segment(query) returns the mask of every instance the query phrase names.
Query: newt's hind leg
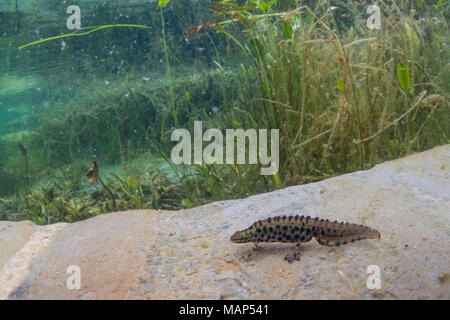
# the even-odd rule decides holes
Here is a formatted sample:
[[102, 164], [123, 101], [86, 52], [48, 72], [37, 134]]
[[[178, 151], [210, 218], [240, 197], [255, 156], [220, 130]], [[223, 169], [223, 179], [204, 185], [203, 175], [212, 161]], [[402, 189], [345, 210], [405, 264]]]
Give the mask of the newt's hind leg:
[[288, 254], [285, 256], [284, 260], [288, 261], [290, 263], [294, 261], [294, 260], [299, 261], [301, 257], [300, 247], [300, 243], [299, 241], [296, 245], [296, 251], [294, 253]]

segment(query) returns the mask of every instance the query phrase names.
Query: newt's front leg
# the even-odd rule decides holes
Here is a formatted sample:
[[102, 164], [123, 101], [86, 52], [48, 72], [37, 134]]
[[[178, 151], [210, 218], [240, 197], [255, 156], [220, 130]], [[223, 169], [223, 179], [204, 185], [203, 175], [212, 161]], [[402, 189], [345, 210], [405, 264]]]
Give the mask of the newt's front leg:
[[253, 248], [252, 249], [248, 255], [246, 256], [244, 256], [240, 259], [244, 259], [247, 258], [247, 259], [253, 255], [257, 250], [261, 249], [262, 248], [258, 246], [258, 242], [254, 242]]
[[247, 258], [248, 258], [253, 255], [256, 251], [260, 249], [259, 245], [258, 247], [258, 242], [254, 242], [253, 248], [252, 249], [250, 253], [248, 254]]
[[299, 241], [296, 245], [296, 251], [294, 253], [288, 254], [285, 256], [284, 260], [288, 261], [290, 263], [294, 261], [295, 260], [299, 261], [301, 257], [300, 247], [300, 243]]

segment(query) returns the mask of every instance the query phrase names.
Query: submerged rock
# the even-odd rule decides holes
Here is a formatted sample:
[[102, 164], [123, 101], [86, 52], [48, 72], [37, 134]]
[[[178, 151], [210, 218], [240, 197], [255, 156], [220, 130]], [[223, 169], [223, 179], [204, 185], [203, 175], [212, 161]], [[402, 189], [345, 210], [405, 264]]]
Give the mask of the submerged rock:
[[[448, 282], [450, 266], [450, 144], [401, 159], [379, 165], [370, 170], [353, 173], [306, 185], [292, 187], [239, 200], [219, 202], [188, 210], [174, 211], [141, 210], [101, 215], [78, 223], [36, 226], [28, 222], [0, 222], [0, 299], [279, 299], [450, 299]], [[262, 249], [247, 258], [252, 244], [234, 244], [228, 239], [235, 231], [244, 229], [257, 220], [273, 216], [298, 214], [364, 224], [381, 232], [381, 240], [364, 240], [340, 247], [326, 247], [312, 241], [302, 245], [302, 259], [290, 264], [282, 259], [296, 245], [286, 244], [261, 244]], [[78, 266], [81, 273], [80, 289], [68, 290], [67, 283], [75, 273], [67, 273], [69, 266]], [[369, 289], [367, 284], [379, 284], [373, 279], [379, 269], [380, 289]]]

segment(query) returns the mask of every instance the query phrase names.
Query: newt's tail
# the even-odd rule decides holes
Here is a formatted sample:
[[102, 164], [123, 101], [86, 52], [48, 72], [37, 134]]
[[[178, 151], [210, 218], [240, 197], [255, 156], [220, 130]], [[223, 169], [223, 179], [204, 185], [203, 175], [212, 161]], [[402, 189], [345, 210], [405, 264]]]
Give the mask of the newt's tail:
[[321, 221], [320, 230], [315, 237], [318, 242], [322, 245], [331, 246], [337, 246], [353, 242], [364, 239], [380, 239], [381, 237], [379, 232], [366, 226], [350, 223], [339, 223], [336, 221], [332, 222], [325, 220]]

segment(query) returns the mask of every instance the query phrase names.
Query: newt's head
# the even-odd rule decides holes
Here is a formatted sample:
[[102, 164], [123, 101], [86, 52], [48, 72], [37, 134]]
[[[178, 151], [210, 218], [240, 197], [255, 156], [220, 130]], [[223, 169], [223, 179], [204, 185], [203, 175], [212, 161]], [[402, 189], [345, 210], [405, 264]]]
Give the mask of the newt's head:
[[231, 236], [230, 241], [231, 241], [235, 243], [244, 243], [251, 242], [252, 240], [252, 235], [250, 230], [246, 229], [247, 230], [239, 231], [236, 232]]

